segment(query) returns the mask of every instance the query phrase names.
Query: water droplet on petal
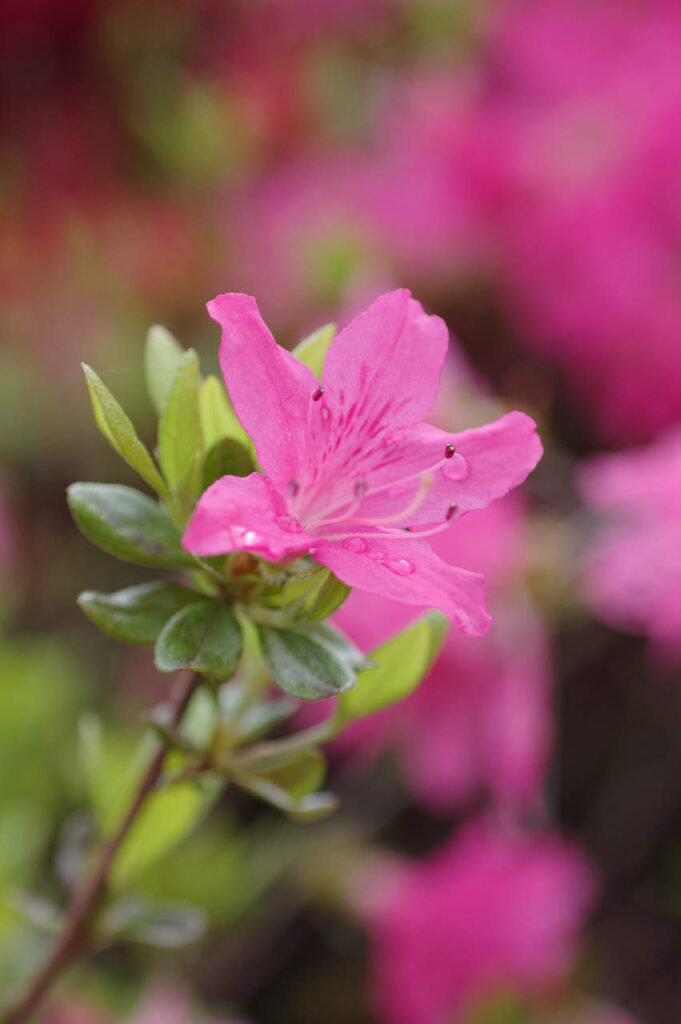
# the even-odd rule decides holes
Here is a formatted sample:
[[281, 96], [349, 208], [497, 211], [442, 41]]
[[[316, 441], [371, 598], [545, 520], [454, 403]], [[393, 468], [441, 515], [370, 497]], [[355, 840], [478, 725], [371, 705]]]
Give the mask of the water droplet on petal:
[[328, 419], [330, 414], [329, 411], [328, 407], [323, 407], [321, 411], [321, 415], [324, 420]]
[[368, 557], [373, 560], [378, 562], [382, 562], [385, 560], [386, 556], [385, 552], [378, 550], [372, 550], [368, 552]]
[[344, 547], [353, 552], [361, 554], [366, 552], [368, 546], [365, 540], [361, 537], [350, 537], [344, 543]]
[[249, 546], [255, 545], [257, 543], [261, 540], [260, 536], [255, 532], [251, 530], [246, 530], [241, 537], [241, 541], [244, 545]]
[[405, 559], [397, 559], [386, 562], [386, 568], [400, 576], [404, 576], [411, 575], [415, 570], [414, 564]]
[[295, 517], [288, 515], [279, 515], [276, 520], [277, 524], [282, 531], [290, 533], [297, 533], [301, 532], [301, 527]]

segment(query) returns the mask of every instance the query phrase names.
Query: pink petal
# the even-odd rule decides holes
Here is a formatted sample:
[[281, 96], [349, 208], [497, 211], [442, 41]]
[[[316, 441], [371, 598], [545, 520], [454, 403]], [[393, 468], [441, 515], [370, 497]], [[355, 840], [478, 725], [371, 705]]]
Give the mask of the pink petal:
[[439, 609], [465, 634], [483, 636], [489, 629], [491, 621], [486, 604], [484, 579], [482, 575], [448, 565], [437, 556], [427, 543], [412, 539], [373, 537], [357, 537], [341, 543], [323, 543], [313, 553], [315, 559], [328, 567], [346, 584], [408, 604]]
[[312, 540], [288, 513], [283, 499], [270, 482], [258, 472], [244, 478], [224, 476], [203, 493], [185, 532], [182, 543], [186, 550], [201, 556], [220, 555], [235, 551], [249, 551], [271, 561], [307, 551]]
[[[455, 455], [434, 472], [432, 484], [418, 507], [410, 510], [404, 520], [404, 525], [417, 526], [431, 525], [444, 522], [451, 507], [457, 506], [457, 517], [471, 510], [483, 508], [521, 484], [540, 459], [543, 450], [533, 419], [519, 412], [511, 412], [493, 423], [456, 434], [451, 434], [426, 425], [419, 426], [394, 446], [402, 451], [401, 463], [395, 463], [395, 469], [403, 467], [406, 474], [426, 470], [443, 457], [446, 444], [454, 444], [456, 451]], [[421, 483], [416, 478], [400, 489], [398, 485], [373, 496], [369, 495], [360, 510], [363, 517], [398, 516], [400, 510], [410, 509], [410, 500], [417, 495]], [[369, 493], [377, 479], [382, 483], [390, 477], [391, 466], [383, 466], [370, 477]]]
[[358, 422], [372, 430], [377, 425], [389, 429], [410, 427], [423, 420], [434, 404], [439, 388], [439, 376], [448, 345], [448, 330], [440, 317], [426, 315], [419, 303], [411, 299], [409, 291], [399, 290], [382, 296], [340, 332], [328, 351], [322, 380], [331, 406], [346, 411], [351, 432]]
[[260, 464], [269, 478], [283, 487], [300, 476], [304, 454], [308, 405], [318, 382], [312, 371], [284, 349], [279, 347], [261, 318], [255, 298], [238, 293], [227, 293], [217, 297], [207, 305], [210, 316], [223, 327], [220, 360], [223, 374], [236, 413], [242, 425], [254, 442]]

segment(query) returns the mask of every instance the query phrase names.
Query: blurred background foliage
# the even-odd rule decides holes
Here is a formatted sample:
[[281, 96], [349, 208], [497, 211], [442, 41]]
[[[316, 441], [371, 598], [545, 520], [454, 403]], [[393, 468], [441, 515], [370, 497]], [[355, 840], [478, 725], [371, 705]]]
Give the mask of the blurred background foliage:
[[[333, 748], [332, 788], [341, 795], [342, 812], [324, 824], [301, 829], [235, 792], [204, 808], [190, 789], [170, 792], [137, 848], [139, 871], [121, 894], [120, 938], [71, 975], [44, 1015], [50, 1024], [115, 1020], [187, 1022], [203, 1012], [271, 1024], [443, 1023], [439, 1015], [399, 1016], [400, 985], [413, 976], [435, 991], [457, 961], [452, 948], [476, 942], [495, 918], [492, 881], [483, 881], [477, 906], [442, 880], [428, 899], [431, 860], [459, 837], [447, 878], [459, 877], [471, 818], [510, 838], [560, 832], [582, 848], [598, 883], [556, 875], [558, 890], [521, 899], [506, 932], [562, 942], [561, 975], [505, 961], [500, 977], [472, 967], [448, 998], [451, 1020], [473, 1024], [626, 1024], [625, 1010], [647, 1024], [674, 1024], [681, 1017], [681, 755], [679, 694], [681, 455], [671, 444], [653, 477], [633, 463], [619, 499], [581, 485], [581, 464], [600, 451], [657, 443], [681, 421], [681, 177], [681, 16], [675, 0], [2, 0], [0, 7], [0, 877], [0, 987], [13, 984], [41, 959], [69, 887], [87, 855], [98, 816], [111, 809], [142, 731], [138, 716], [167, 692], [147, 655], [98, 637], [74, 604], [87, 586], [106, 591], [148, 579], [88, 546], [70, 521], [63, 494], [72, 479], [135, 482], [94, 430], [79, 361], [94, 365], [149, 441], [153, 414], [143, 391], [143, 345], [148, 326], [159, 321], [200, 352], [204, 372], [217, 371], [217, 335], [203, 304], [220, 290], [251, 291], [279, 341], [290, 346], [327, 320], [345, 321], [380, 291], [404, 285], [449, 324], [455, 340], [439, 420], [461, 429], [500, 404], [536, 415], [548, 453], [524, 495], [461, 540], [472, 567], [486, 570], [497, 632], [482, 656], [457, 641], [421, 698]], [[641, 550], [640, 564], [598, 570], [611, 587], [594, 594], [578, 565], [598, 539], [597, 518], [616, 518], [640, 513], [640, 531], [620, 536], [625, 551]], [[415, 903], [428, 907], [430, 925], [404, 905], [394, 922], [372, 903], [371, 892], [385, 889], [411, 857]], [[392, 612], [375, 605], [372, 626], [388, 635]], [[400, 927], [434, 933], [412, 948]], [[666, 624], [660, 644], [658, 594], [663, 578]], [[529, 901], [541, 919], [527, 922], [520, 910]], [[473, 863], [486, 865], [484, 838]], [[398, 980], [384, 966], [391, 949]], [[646, 542], [665, 536], [664, 553]]]

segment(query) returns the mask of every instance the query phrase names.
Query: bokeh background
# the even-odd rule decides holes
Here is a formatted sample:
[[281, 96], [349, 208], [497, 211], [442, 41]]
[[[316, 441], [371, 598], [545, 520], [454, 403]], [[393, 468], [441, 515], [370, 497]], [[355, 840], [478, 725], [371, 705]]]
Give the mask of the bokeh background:
[[[117, 943], [71, 974], [44, 1013], [47, 1024], [182, 1024], [205, 1019], [273, 1024], [676, 1024], [681, 1018], [681, 12], [677, 0], [0, 0], [0, 745], [0, 989], [28, 973], [49, 940], [51, 900], [63, 903], [88, 826], [88, 786], [78, 739], [104, 729], [114, 777], [140, 730], [139, 713], [165, 693], [147, 655], [97, 637], [74, 603], [80, 589], [124, 587], [135, 574], [88, 547], [68, 518], [63, 490], [73, 479], [131, 481], [94, 427], [78, 362], [93, 364], [149, 439], [154, 426], [142, 383], [143, 344], [148, 325], [162, 322], [215, 369], [218, 337], [204, 305], [217, 291], [249, 291], [280, 342], [289, 346], [329, 319], [342, 324], [379, 293], [404, 285], [451, 327], [452, 347], [437, 417], [458, 429], [519, 407], [537, 418], [547, 454], [523, 492], [463, 521], [442, 539], [441, 553], [486, 573], [495, 628], [484, 642], [452, 637], [428, 680], [407, 704], [355, 728], [334, 747], [332, 782], [344, 809], [327, 823], [302, 829], [229, 792], [197, 832], [136, 879], [136, 892], [193, 903], [206, 914], [206, 930], [196, 944], [160, 951], [140, 943]], [[362, 644], [370, 647], [404, 624], [404, 611], [353, 595], [338, 620]]]

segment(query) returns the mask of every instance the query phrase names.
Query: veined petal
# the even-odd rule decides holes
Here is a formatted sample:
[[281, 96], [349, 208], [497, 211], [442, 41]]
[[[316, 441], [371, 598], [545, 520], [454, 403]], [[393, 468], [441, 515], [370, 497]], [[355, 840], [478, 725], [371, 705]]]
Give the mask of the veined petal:
[[459, 510], [463, 512], [485, 507], [494, 500], [503, 496], [523, 482], [539, 461], [543, 453], [543, 446], [536, 432], [536, 423], [528, 416], [520, 412], [514, 411], [487, 425], [455, 434], [452, 439], [457, 451], [465, 460], [469, 468], [469, 474], [462, 480], [457, 472], [451, 472], [446, 464], [443, 470], [443, 476], [452, 478], [452, 492]]
[[226, 293], [218, 296], [207, 305], [209, 314], [222, 328], [220, 363], [229, 394], [237, 416], [254, 443], [260, 464], [267, 475], [274, 483], [283, 486], [300, 475], [304, 455], [308, 406], [312, 394], [318, 386], [318, 381], [310, 369], [278, 345], [263, 321], [254, 298], [240, 293]]
[[346, 479], [363, 479], [380, 458], [382, 450], [395, 433], [411, 428], [421, 421], [434, 404], [439, 386], [439, 375], [448, 344], [448, 330], [440, 318], [427, 315], [405, 289], [381, 297], [347, 326], [333, 342], [326, 356], [323, 375], [324, 398], [311, 422], [311, 446], [315, 464], [310, 466], [309, 483], [318, 489], [329, 481], [335, 481], [341, 472]]
[[385, 425], [391, 428], [412, 426], [423, 420], [432, 408], [439, 389], [439, 376], [448, 346], [448, 330], [441, 318], [426, 314], [420, 304], [411, 298], [409, 291], [402, 289], [381, 296], [364, 312], [355, 317], [330, 346], [324, 365], [323, 384], [336, 399], [347, 409], [358, 403], [366, 421], [371, 421], [378, 414]]
[[484, 635], [489, 629], [491, 621], [486, 604], [484, 579], [482, 575], [449, 565], [441, 560], [426, 542], [406, 538], [358, 537], [346, 542], [321, 544], [313, 553], [314, 559], [329, 567], [345, 584], [408, 604], [439, 609], [463, 632], [475, 636]]
[[[366, 499], [357, 515], [377, 521], [390, 517], [394, 526], [429, 526], [445, 522], [450, 508], [456, 506], [458, 516], [470, 511], [483, 508], [521, 484], [540, 459], [543, 449], [533, 420], [521, 412], [511, 412], [493, 423], [456, 434], [449, 434], [426, 425], [417, 428], [394, 446], [403, 453], [400, 461], [383, 466], [372, 475]], [[442, 464], [425, 480], [413, 477], [401, 486], [398, 478], [394, 485], [370, 495], [376, 483], [390, 479], [400, 467], [406, 476], [436, 463], [439, 458]], [[449, 459], [443, 459], [445, 447], [450, 444], [454, 446], [455, 454]], [[400, 518], [400, 510], [408, 513]]]
[[284, 500], [271, 483], [258, 472], [244, 478], [226, 476], [215, 482], [200, 498], [185, 532], [182, 543], [185, 549], [199, 556], [220, 555], [235, 551], [249, 551], [270, 561], [277, 561], [286, 556], [307, 551], [312, 540], [287, 512]]

